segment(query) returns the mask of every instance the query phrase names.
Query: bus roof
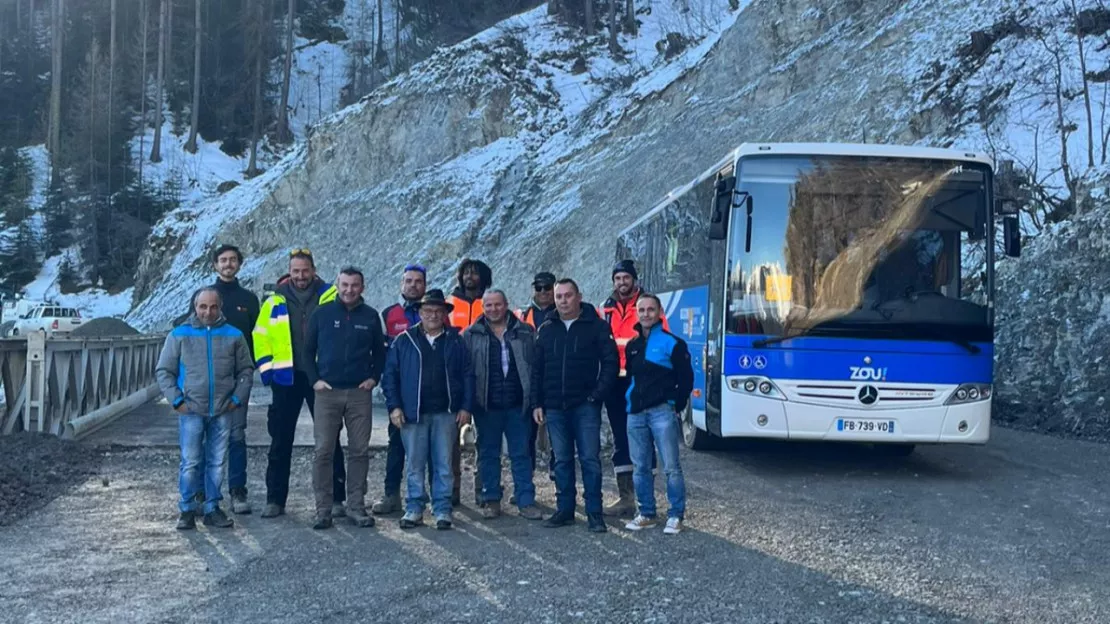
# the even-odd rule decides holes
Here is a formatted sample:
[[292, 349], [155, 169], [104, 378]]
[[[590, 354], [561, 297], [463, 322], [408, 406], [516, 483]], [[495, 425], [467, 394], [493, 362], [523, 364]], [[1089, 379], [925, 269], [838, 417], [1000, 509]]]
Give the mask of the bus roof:
[[618, 238], [643, 223], [673, 200], [739, 158], [752, 155], [805, 155], [858, 156], [919, 159], [935, 159], [981, 163], [993, 168], [993, 160], [984, 153], [957, 149], [874, 144], [830, 143], [743, 143], [729, 152], [710, 168], [700, 174], [693, 180], [672, 190], [650, 210], [618, 234]]

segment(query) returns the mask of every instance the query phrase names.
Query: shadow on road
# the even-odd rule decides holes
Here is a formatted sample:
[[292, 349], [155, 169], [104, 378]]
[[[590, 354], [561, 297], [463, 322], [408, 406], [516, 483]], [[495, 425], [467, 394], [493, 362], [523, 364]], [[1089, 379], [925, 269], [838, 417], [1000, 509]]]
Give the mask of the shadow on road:
[[729, 462], [742, 465], [752, 472], [767, 476], [810, 476], [819, 475], [826, 477], [862, 476], [883, 479], [908, 477], [950, 481], [982, 480], [986, 476], [981, 470], [971, 470], [970, 462], [961, 465], [960, 454], [986, 454], [983, 447], [964, 447], [919, 445], [911, 455], [902, 457], [894, 456], [885, 449], [865, 444], [766, 440], [725, 440], [719, 449], [707, 453]]

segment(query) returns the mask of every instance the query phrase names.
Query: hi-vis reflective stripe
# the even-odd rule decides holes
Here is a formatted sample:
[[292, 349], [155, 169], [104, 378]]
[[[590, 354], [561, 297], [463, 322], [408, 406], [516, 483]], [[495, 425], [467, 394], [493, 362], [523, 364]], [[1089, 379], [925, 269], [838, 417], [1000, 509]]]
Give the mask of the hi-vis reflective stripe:
[[292, 368], [293, 364], [292, 360], [275, 360], [258, 365], [259, 373], [274, 369]]

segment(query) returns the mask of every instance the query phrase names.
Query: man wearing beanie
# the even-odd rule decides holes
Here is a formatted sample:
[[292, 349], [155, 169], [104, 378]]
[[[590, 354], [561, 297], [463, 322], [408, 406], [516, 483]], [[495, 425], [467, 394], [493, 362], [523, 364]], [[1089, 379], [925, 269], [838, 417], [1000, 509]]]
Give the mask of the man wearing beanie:
[[[620, 366], [619, 376], [606, 395], [605, 406], [613, 436], [613, 451], [612, 460], [618, 487], [619, 499], [605, 507], [605, 514], [615, 516], [632, 516], [636, 509], [633, 479], [633, 465], [631, 460], [627, 430], [626, 395], [630, 386], [626, 368], [626, 346], [639, 335], [636, 327], [638, 320], [636, 308], [641, 292], [638, 282], [638, 275], [632, 259], [618, 261], [611, 273], [614, 291], [602, 306], [602, 314], [609, 325], [617, 346]], [[662, 327], [669, 332], [669, 326], [665, 316], [661, 316]], [[652, 469], [656, 467], [656, 461], [653, 454]]]

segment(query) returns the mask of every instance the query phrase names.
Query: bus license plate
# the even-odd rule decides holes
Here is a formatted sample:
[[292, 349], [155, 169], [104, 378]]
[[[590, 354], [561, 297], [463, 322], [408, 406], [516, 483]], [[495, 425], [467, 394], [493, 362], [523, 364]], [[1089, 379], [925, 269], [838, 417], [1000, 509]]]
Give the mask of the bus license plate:
[[888, 420], [858, 419], [841, 418], [837, 420], [837, 431], [848, 433], [884, 433], [895, 434], [895, 421]]

